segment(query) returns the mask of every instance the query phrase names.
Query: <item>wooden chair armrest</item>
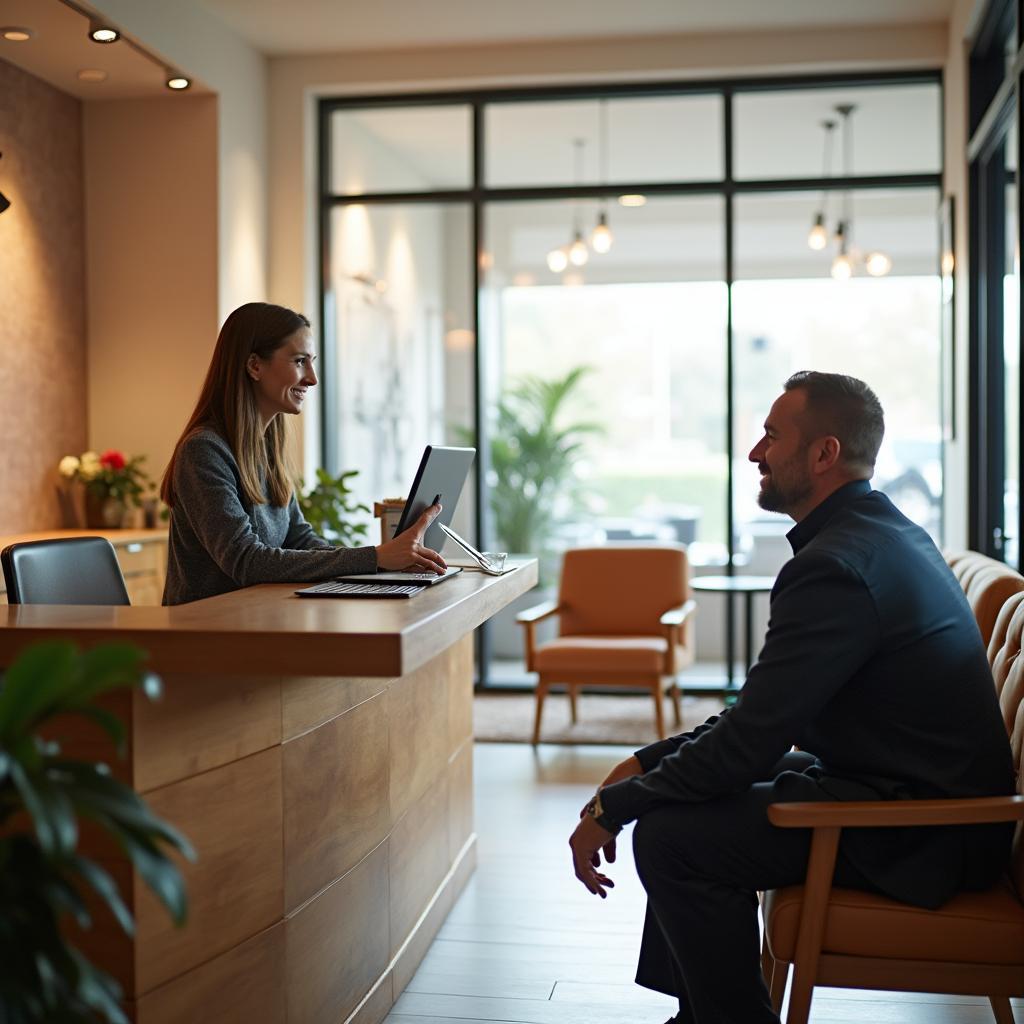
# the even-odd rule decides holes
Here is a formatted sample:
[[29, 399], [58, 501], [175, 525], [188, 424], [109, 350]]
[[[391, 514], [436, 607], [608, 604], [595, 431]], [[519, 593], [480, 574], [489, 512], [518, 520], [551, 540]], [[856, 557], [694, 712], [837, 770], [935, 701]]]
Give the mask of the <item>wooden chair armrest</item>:
[[795, 966], [790, 1001], [809, 1007], [810, 995], [817, 973], [840, 835], [842, 827], [913, 825], [974, 824], [1024, 819], [1024, 795], [965, 799], [779, 803], [768, 806], [768, 816], [773, 825], [784, 827], [813, 827], [793, 962]]
[[771, 804], [768, 809], [768, 816], [773, 825], [786, 828], [799, 827], [823, 828], [944, 825], [955, 824], [981, 824], [1024, 819], [1024, 795], [995, 797], [917, 800], [800, 802]]
[[519, 612], [516, 616], [516, 622], [525, 625], [536, 623], [560, 612], [563, 607], [556, 601], [547, 601]]
[[676, 656], [676, 645], [682, 643], [682, 627], [686, 620], [696, 609], [696, 602], [692, 599], [688, 599], [683, 605], [668, 610], [661, 616], [660, 621], [668, 646], [665, 667], [666, 672], [674, 677], [677, 671]]
[[516, 622], [524, 626], [525, 662], [527, 671], [534, 671], [534, 659], [536, 643], [535, 638], [535, 624], [557, 614], [562, 610], [562, 605], [555, 601], [547, 601], [520, 612], [516, 617]]
[[689, 599], [682, 605], [678, 607], [670, 609], [663, 614], [660, 619], [660, 624], [669, 627], [681, 626], [689, 616], [695, 612], [696, 608], [696, 603], [693, 599]]

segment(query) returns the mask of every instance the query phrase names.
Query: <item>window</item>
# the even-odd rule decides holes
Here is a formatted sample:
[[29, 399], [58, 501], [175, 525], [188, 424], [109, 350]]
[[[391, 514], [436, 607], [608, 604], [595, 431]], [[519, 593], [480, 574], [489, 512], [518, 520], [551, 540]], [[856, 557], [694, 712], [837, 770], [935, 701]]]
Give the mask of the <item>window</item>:
[[[941, 540], [942, 454], [940, 434], [938, 202], [941, 179], [941, 88], [937, 72], [829, 80], [741, 81], [444, 95], [425, 101], [322, 101], [322, 180], [324, 276], [324, 452], [332, 469], [360, 468], [358, 496], [367, 502], [402, 492], [424, 442], [474, 440], [479, 452], [475, 499], [463, 497], [459, 529], [486, 547], [540, 554], [545, 582], [556, 585], [560, 553], [572, 545], [620, 539], [684, 540], [697, 571], [775, 572], [784, 555], [786, 520], [759, 512], [747, 453], [785, 378], [797, 368], [824, 368], [862, 376], [878, 391], [890, 419], [877, 479], [907, 512]], [[503, 677], [524, 682], [519, 631], [511, 617], [487, 627], [491, 652], [505, 658]], [[702, 657], [731, 659], [732, 631], [704, 615]], [[822, 121], [847, 118], [826, 162]], [[851, 261], [852, 280], [835, 280], [829, 271], [840, 252]], [[821, 247], [808, 247], [808, 232], [821, 214]]]

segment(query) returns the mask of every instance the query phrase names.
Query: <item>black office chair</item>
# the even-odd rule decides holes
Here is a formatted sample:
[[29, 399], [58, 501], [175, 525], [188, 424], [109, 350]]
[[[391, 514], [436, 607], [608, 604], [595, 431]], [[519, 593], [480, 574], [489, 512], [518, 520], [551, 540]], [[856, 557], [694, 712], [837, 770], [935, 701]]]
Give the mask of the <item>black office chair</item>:
[[115, 552], [109, 541], [101, 537], [78, 537], [27, 542], [10, 545], [0, 552], [0, 560], [7, 589], [7, 599], [10, 604], [122, 605], [130, 605], [130, 600]]

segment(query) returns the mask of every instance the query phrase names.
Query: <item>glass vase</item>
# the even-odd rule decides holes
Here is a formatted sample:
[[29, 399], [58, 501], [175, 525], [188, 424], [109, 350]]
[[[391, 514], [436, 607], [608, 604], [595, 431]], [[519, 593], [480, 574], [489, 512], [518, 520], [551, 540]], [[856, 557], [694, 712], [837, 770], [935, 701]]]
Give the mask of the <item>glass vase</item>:
[[117, 529], [122, 527], [126, 509], [125, 505], [121, 500], [107, 495], [99, 494], [87, 489], [85, 495], [85, 515], [86, 527], [90, 529]]

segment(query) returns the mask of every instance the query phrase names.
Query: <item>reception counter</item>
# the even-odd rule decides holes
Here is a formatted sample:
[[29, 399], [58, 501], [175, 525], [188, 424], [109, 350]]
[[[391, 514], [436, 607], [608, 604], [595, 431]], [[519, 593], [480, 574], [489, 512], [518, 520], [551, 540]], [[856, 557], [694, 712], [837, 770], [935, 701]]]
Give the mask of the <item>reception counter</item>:
[[194, 843], [198, 862], [183, 865], [189, 896], [189, 921], [179, 930], [104, 838], [85, 833], [82, 842], [120, 880], [137, 917], [137, 935], [131, 940], [103, 913], [79, 944], [124, 985], [128, 1008], [138, 1024], [211, 1021], [377, 1024], [411, 976], [473, 867], [476, 846], [472, 817], [472, 631], [536, 582], [536, 563], [530, 560], [498, 579], [468, 571], [410, 600], [301, 599], [291, 586], [260, 586], [175, 608], [0, 606], [0, 665], [7, 665], [28, 643], [60, 637], [88, 646], [107, 641], [131, 641], [149, 652], [151, 665], [166, 681], [163, 699], [153, 704], [137, 691], [115, 694], [108, 701], [128, 725], [129, 753], [119, 763], [102, 737], [87, 724], [68, 723], [60, 733], [67, 754], [102, 758]]

